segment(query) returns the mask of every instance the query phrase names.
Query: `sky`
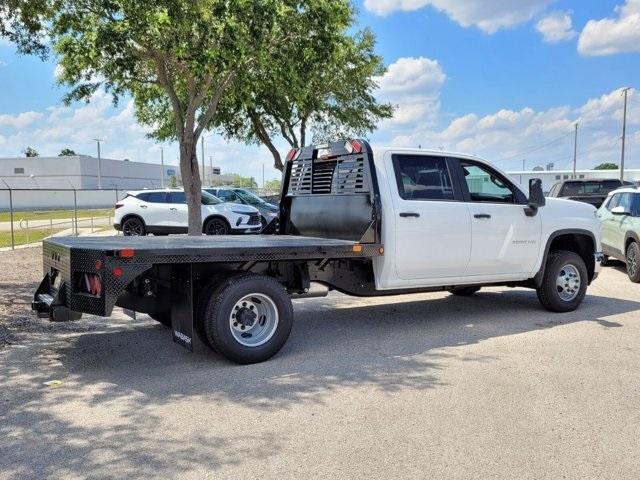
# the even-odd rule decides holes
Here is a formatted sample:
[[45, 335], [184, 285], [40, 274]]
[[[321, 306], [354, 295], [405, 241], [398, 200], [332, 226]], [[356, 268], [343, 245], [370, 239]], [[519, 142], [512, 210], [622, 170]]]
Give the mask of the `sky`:
[[[553, 163], [555, 169], [570, 169], [573, 161], [574, 125], [578, 123], [577, 168], [590, 168], [602, 162], [620, 162], [623, 105], [622, 88], [630, 87], [628, 95], [626, 168], [640, 168], [640, 0], [465, 0], [359, 0], [355, 5], [358, 11], [358, 28], [369, 28], [376, 34], [378, 50], [388, 70], [378, 81], [377, 97], [396, 106], [393, 118], [382, 121], [369, 138], [374, 147], [386, 145], [451, 150], [480, 155], [510, 172]], [[29, 145], [43, 155], [56, 155], [65, 146], [83, 154], [96, 155], [95, 138], [101, 138], [103, 157], [160, 163], [160, 145], [144, 136], [148, 132], [137, 124], [133, 104], [125, 99], [115, 108], [108, 95], [98, 92], [88, 104], [63, 105], [64, 87], [56, 85], [56, 58], [44, 62], [36, 58], [17, 55], [13, 46], [0, 39], [0, 157], [18, 156]], [[265, 148], [224, 141], [216, 132], [207, 132], [204, 156], [227, 173], [236, 172], [262, 179], [263, 164], [267, 181], [281, 174], [272, 168], [273, 160]], [[177, 164], [178, 150], [176, 143], [163, 145], [166, 164]], [[285, 154], [289, 147], [279, 140], [280, 150]]]

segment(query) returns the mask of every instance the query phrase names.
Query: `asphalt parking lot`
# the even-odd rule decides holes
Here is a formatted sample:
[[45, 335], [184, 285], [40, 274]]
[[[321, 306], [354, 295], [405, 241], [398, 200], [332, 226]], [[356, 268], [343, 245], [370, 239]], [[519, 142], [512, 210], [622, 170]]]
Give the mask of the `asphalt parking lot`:
[[291, 337], [283, 351], [269, 362], [251, 366], [232, 365], [207, 350], [191, 354], [171, 342], [170, 332], [144, 315], [134, 322], [119, 313], [111, 319], [89, 318], [73, 324], [53, 325], [31, 318], [27, 301], [41, 274], [39, 249], [0, 253], [0, 331], [4, 330], [5, 344], [0, 353], [0, 478], [297, 478], [506, 478], [529, 479], [640, 478], [640, 285], [630, 283], [621, 268], [605, 267], [578, 312], [551, 315], [540, 307], [533, 291], [489, 288], [469, 299], [443, 294], [424, 294], [376, 299], [359, 299], [333, 294], [326, 298], [295, 301], [296, 321]]

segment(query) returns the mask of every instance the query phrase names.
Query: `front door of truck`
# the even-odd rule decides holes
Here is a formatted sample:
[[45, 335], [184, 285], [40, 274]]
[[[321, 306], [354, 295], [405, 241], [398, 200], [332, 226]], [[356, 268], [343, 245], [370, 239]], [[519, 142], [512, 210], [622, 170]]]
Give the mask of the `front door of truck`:
[[448, 160], [443, 157], [426, 154], [393, 154], [387, 168], [393, 170], [387, 174], [396, 179], [391, 184], [394, 213], [395, 230], [394, 235], [395, 253], [395, 265], [397, 277], [403, 280], [424, 280], [424, 284], [430, 284], [429, 280], [449, 277], [453, 278], [462, 276], [467, 266], [471, 248], [471, 222], [468, 209], [453, 184]]
[[464, 189], [465, 200], [470, 212], [472, 245], [469, 263], [465, 275], [469, 277], [480, 276], [484, 277], [509, 278], [515, 275], [529, 275], [534, 268], [540, 251], [541, 215], [527, 216], [525, 212], [526, 196], [506, 177], [485, 163], [469, 160], [454, 160]]

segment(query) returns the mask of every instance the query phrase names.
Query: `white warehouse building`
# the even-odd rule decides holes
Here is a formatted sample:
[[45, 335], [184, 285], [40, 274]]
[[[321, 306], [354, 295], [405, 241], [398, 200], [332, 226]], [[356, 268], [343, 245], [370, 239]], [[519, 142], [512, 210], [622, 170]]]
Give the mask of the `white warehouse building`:
[[[0, 189], [8, 187], [19, 189], [98, 189], [100, 184], [102, 189], [113, 189], [126, 190], [150, 188], [158, 188], [162, 186], [163, 170], [162, 165], [124, 160], [102, 159], [84, 155], [62, 157], [0, 158], [0, 177], [6, 185], [0, 182]], [[219, 183], [228, 180], [225, 176], [220, 175], [220, 168], [205, 166], [205, 183]], [[175, 165], [164, 165], [164, 185], [169, 186], [171, 177], [175, 176], [179, 186], [181, 182], [179, 167]]]
[[[614, 170], [576, 170], [575, 175], [572, 170], [553, 170], [519, 171], [508, 172], [510, 176], [521, 184], [527, 190], [529, 179], [536, 178], [541, 178], [543, 186], [543, 191], [547, 194], [555, 183], [566, 180], [577, 179], [590, 179], [594, 180], [615, 179], [620, 179], [620, 169]], [[624, 169], [624, 181], [636, 182], [640, 181], [640, 169]]]

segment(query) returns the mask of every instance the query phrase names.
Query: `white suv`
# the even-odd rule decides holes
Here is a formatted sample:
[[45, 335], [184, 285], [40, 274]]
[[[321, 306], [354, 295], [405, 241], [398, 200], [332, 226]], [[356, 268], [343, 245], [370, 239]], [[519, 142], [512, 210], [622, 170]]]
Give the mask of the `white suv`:
[[[149, 233], [160, 235], [175, 233], [186, 233], [188, 225], [188, 215], [185, 192], [181, 190], [160, 189], [127, 192], [126, 197], [115, 205], [114, 228], [122, 231], [125, 236], [134, 236], [145, 235]], [[203, 191], [202, 196], [202, 207], [203, 233], [210, 235], [221, 235], [241, 233], [259, 233], [261, 229], [260, 215], [257, 209], [248, 205], [230, 204], [224, 203], [216, 197]]]

